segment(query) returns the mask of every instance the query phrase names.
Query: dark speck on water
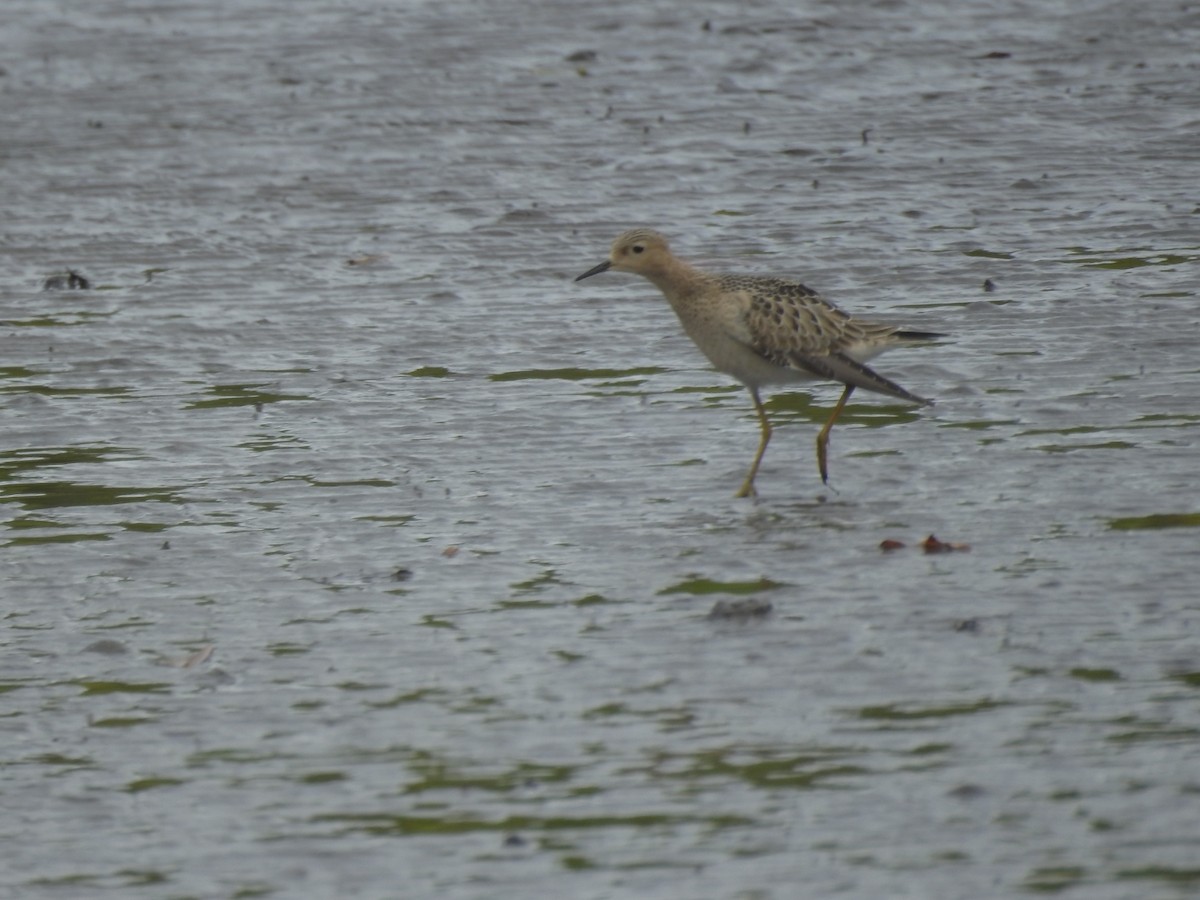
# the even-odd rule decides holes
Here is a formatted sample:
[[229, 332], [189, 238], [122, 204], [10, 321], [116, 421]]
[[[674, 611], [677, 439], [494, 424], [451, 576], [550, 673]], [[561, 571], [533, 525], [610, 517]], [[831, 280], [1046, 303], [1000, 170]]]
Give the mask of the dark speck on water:
[[768, 615], [773, 609], [773, 604], [769, 601], [760, 598], [747, 597], [717, 600], [707, 616], [711, 619], [738, 620], [743, 621]]
[[88, 644], [84, 649], [85, 652], [95, 653], [109, 656], [122, 655], [128, 653], [128, 649], [125, 644], [113, 639], [101, 639]]
[[86, 290], [91, 288], [90, 281], [83, 275], [73, 270], [67, 270], [66, 272], [52, 275], [43, 279], [42, 288], [47, 291], [64, 290]]

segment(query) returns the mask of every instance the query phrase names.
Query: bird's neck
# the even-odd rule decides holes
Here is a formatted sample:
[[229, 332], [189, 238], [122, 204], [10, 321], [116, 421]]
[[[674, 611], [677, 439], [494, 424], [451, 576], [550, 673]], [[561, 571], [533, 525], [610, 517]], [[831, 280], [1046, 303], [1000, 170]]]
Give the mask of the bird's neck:
[[679, 259], [670, 259], [661, 267], [643, 273], [645, 277], [658, 287], [674, 305], [677, 299], [684, 300], [699, 291], [712, 276]]

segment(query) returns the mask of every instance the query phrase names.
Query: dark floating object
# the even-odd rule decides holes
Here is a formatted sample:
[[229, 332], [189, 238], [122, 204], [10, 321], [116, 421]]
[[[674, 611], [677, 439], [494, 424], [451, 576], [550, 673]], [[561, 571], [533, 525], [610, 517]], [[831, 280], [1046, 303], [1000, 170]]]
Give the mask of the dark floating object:
[[986, 795], [987, 791], [984, 787], [975, 784], [965, 783], [949, 790], [946, 795], [964, 800], [970, 800]]
[[[916, 545], [927, 554], [942, 553], [956, 551], [968, 551], [972, 548], [967, 543], [942, 541], [932, 534]], [[889, 538], [882, 541], [878, 547], [882, 552], [892, 552], [903, 548], [907, 545], [899, 540]]]
[[127, 654], [129, 651], [125, 644], [119, 641], [111, 639], [102, 639], [93, 642], [83, 648], [83, 652], [89, 652], [112, 656]]
[[49, 276], [43, 281], [42, 289], [46, 291], [57, 290], [86, 290], [91, 288], [90, 281], [84, 276], [74, 270], [67, 270], [67, 272]]
[[989, 277], [983, 281], [982, 287], [983, 291], [989, 293], [995, 291], [995, 284]]
[[721, 599], [715, 603], [708, 615], [710, 619], [745, 621], [750, 619], [764, 617], [773, 611], [773, 604], [765, 599], [749, 597], [731, 599]]

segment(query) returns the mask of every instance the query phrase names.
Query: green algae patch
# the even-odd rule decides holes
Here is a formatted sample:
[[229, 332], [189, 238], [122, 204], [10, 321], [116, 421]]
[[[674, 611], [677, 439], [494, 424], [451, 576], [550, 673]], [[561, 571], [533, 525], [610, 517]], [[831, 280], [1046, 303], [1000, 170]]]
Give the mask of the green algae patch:
[[1162, 513], [1136, 517], [1127, 517], [1108, 520], [1108, 527], [1112, 530], [1124, 531], [1165, 529], [1189, 527], [1200, 527], [1200, 513]]
[[859, 718], [866, 719], [904, 721], [950, 717], [990, 711], [1008, 705], [1002, 702], [985, 699], [973, 703], [939, 706], [902, 708], [896, 704], [863, 707], [858, 712]]
[[502, 382], [526, 380], [557, 380], [580, 381], [595, 379], [608, 379], [661, 374], [669, 370], [664, 368], [651, 366], [626, 369], [591, 369], [577, 368], [531, 369], [497, 373], [488, 376], [489, 381]]
[[715, 594], [729, 594], [743, 596], [777, 589], [785, 585], [764, 577], [756, 580], [723, 582], [705, 578], [692, 578], [664, 588], [658, 592], [659, 595], [686, 594], [699, 596]]

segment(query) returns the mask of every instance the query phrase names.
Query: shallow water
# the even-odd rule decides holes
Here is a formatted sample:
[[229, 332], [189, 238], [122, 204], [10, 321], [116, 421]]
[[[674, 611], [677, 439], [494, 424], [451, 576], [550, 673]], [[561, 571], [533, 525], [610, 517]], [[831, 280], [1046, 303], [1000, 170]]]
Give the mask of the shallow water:
[[[1179, 4], [795, 4], [336, 3], [178, 4], [11, 2], [0, 79], [0, 169], [6, 198], [0, 290], [0, 481], [4, 542], [2, 894], [23, 897], [561, 897], [584, 898], [1002, 897], [1177, 898], [1196, 892], [1200, 753], [1196, 450], [1198, 14]], [[953, 334], [951, 343], [884, 356], [878, 368], [938, 404], [925, 411], [857, 395], [831, 442], [832, 491], [819, 484], [811, 440], [838, 394], [832, 385], [774, 395], [769, 405], [779, 424], [753, 501], [732, 499], [758, 438], [746, 392], [707, 368], [651, 286], [616, 274], [572, 284], [632, 224], [660, 227], [684, 256], [732, 270], [796, 275], [853, 311]], [[768, 616], [708, 618], [718, 600], [769, 600]], [[72, 268], [89, 278], [90, 290], [41, 290], [43, 279]], [[930, 533], [971, 550], [929, 555], [916, 546]]]

